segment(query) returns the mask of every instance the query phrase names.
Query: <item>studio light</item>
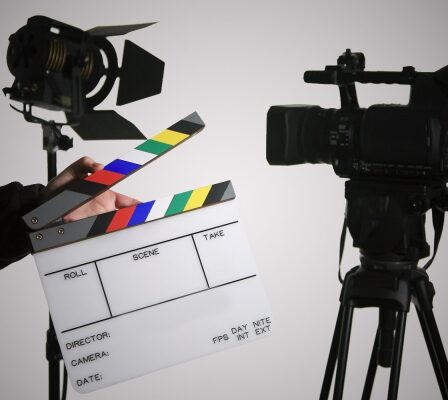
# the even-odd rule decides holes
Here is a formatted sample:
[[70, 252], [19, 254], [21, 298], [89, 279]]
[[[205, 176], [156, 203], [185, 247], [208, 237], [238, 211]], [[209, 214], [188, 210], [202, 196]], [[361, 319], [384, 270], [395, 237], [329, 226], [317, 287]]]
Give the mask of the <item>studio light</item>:
[[94, 110], [98, 105], [106, 99], [112, 89], [117, 78], [119, 78], [117, 105], [122, 105], [159, 94], [162, 88], [164, 62], [141, 48], [129, 40], [125, 40], [122, 62], [119, 68], [116, 50], [106, 37], [123, 35], [149, 26], [154, 23], [117, 26], [101, 26], [85, 31], [70, 25], [42, 16], [35, 16], [28, 19], [27, 24], [9, 37], [9, 45], [7, 55], [7, 66], [15, 78], [11, 88], [4, 88], [4, 93], [9, 95], [10, 99], [23, 103], [22, 113], [29, 122], [43, 122], [32, 114], [32, 106], [65, 113], [68, 123], [84, 140], [127, 139], [144, 139], [142, 133], [130, 122], [112, 110]]

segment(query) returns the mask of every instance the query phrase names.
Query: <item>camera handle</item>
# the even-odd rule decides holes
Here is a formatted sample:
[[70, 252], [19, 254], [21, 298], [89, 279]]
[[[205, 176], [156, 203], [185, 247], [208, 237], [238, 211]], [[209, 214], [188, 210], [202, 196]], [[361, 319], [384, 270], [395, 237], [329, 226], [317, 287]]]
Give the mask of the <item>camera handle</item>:
[[338, 85], [340, 93], [341, 103], [341, 108], [348, 110], [359, 109], [355, 85], [356, 82], [365, 84], [369, 83], [376, 84], [392, 84], [407, 85], [411, 86], [409, 106], [437, 108], [448, 103], [448, 66], [442, 68], [434, 72], [417, 72], [413, 66], [404, 66], [401, 71], [365, 71], [365, 58], [363, 53], [358, 52], [352, 53], [349, 48], [337, 59], [337, 65], [327, 65], [324, 70], [312, 70], [304, 72], [304, 82], [309, 83]]

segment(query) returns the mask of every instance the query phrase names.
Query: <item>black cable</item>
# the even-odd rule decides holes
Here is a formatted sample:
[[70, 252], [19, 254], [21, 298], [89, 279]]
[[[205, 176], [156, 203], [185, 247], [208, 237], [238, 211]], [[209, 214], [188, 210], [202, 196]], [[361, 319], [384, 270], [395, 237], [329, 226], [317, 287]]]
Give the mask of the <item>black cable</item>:
[[429, 261], [423, 266], [423, 269], [426, 270], [430, 267], [435, 258], [443, 231], [445, 211], [440, 210], [434, 207], [432, 209], [432, 219], [434, 230], [434, 243], [433, 254]]
[[342, 277], [341, 268], [342, 261], [343, 257], [345, 244], [347, 228], [347, 218], [345, 214], [340, 240], [339, 257], [339, 261], [338, 278], [341, 284], [343, 284], [344, 280]]
[[63, 381], [62, 395], [61, 400], [66, 400], [67, 390], [67, 385], [68, 379], [67, 370], [64, 363]]

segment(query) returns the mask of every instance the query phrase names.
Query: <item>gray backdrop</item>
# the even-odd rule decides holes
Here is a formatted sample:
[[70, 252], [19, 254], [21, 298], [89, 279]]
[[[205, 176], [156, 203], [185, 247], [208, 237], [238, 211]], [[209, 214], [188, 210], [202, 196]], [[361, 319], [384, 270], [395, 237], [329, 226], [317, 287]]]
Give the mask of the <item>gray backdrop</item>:
[[[79, 395], [70, 388], [68, 399], [143, 399], [148, 400], [199, 399], [314, 399], [318, 397], [338, 307], [339, 284], [337, 278], [338, 244], [344, 209], [344, 182], [327, 166], [270, 167], [265, 160], [265, 122], [267, 109], [273, 104], [307, 103], [330, 107], [339, 106], [338, 88], [303, 84], [302, 75], [305, 69], [321, 69], [327, 64], [335, 64], [337, 56], [347, 48], [365, 52], [369, 70], [399, 70], [405, 65], [413, 65], [420, 71], [432, 71], [448, 64], [446, 19], [448, 3], [444, 1], [264, 1], [81, 1], [4, 1], [0, 7], [0, 51], [3, 61], [0, 76], [1, 87], [10, 86], [13, 80], [4, 62], [9, 35], [25, 24], [27, 18], [36, 14], [46, 15], [85, 29], [98, 25], [161, 21], [155, 26], [126, 36], [166, 62], [163, 93], [157, 97], [121, 107], [119, 111], [149, 136], [194, 110], [199, 111], [208, 126], [203, 133], [119, 186], [119, 190], [144, 201], [221, 180], [232, 179], [236, 188], [239, 207], [262, 278], [273, 309], [276, 330], [270, 338], [169, 368], [89, 395]], [[0, 399], [45, 399], [47, 395], [47, 365], [44, 355], [45, 333], [48, 324], [46, 302], [32, 258], [28, 257], [0, 272]], [[0, 106], [2, 128], [0, 185], [16, 180], [26, 184], [46, 181], [46, 157], [42, 150], [40, 127], [26, 122], [8, 107], [8, 99], [2, 98]], [[440, 395], [414, 310], [408, 319], [400, 389], [400, 399], [438, 399]], [[355, 315], [346, 385], [346, 399], [358, 399], [360, 395], [376, 328], [376, 310], [359, 310]], [[135, 146], [135, 142], [83, 142], [67, 128], [74, 139], [74, 149], [59, 155], [59, 170], [85, 154], [105, 163]], [[434, 303], [441, 333], [448, 345], [448, 320], [445, 308], [448, 299], [447, 240], [445, 235], [436, 261], [429, 272], [438, 292]], [[407, 102], [408, 88], [370, 85], [359, 87], [359, 98], [363, 106], [380, 102]], [[379, 371], [373, 399], [385, 399], [388, 371]], [[344, 270], [354, 265], [359, 257], [348, 239]], [[112, 94], [102, 108], [113, 107], [115, 98]], [[123, 38], [112, 40], [118, 49], [122, 48]]]

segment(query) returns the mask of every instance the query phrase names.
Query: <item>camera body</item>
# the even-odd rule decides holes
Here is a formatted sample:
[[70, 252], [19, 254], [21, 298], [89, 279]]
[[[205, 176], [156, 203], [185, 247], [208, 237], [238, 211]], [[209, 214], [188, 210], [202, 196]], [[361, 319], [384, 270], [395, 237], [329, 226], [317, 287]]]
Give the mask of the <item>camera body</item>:
[[[400, 72], [364, 72], [365, 59], [363, 53], [352, 53], [348, 50], [339, 58], [337, 66], [327, 66], [324, 71], [306, 71], [303, 79], [309, 83], [334, 84], [339, 86], [341, 101], [341, 109], [326, 109], [312, 105], [294, 105], [272, 106], [267, 115], [267, 139], [266, 154], [268, 162], [273, 165], [287, 165], [309, 163], [321, 163], [332, 164], [337, 175], [346, 178], [361, 178], [399, 181], [432, 182], [448, 182], [448, 66], [432, 73], [416, 72], [413, 67], [406, 67]], [[354, 82], [367, 83], [404, 84], [411, 86], [410, 100], [407, 105], [378, 104], [367, 108], [359, 108]]]

